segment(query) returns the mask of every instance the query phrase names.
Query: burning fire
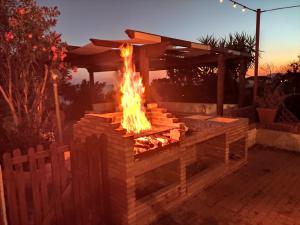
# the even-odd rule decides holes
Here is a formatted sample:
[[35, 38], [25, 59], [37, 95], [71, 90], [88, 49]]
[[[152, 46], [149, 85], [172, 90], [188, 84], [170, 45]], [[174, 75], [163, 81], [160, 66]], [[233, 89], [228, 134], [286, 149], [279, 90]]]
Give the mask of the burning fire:
[[122, 78], [120, 90], [122, 94], [121, 99], [121, 104], [123, 113], [121, 123], [122, 127], [126, 129], [128, 133], [139, 133], [142, 131], [151, 129], [151, 124], [148, 120], [145, 114], [145, 110], [143, 106], [143, 96], [145, 89], [143, 85], [141, 77], [134, 72], [134, 66], [132, 58], [133, 54], [133, 46], [128, 44], [121, 45], [121, 56], [123, 59], [123, 78]]

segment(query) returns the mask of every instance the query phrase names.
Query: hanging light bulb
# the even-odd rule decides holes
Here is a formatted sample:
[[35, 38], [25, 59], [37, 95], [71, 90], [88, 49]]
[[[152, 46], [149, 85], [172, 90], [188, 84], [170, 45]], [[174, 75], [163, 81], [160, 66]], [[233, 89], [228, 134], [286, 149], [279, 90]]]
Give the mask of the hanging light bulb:
[[223, 3], [223, 0], [219, 0], [220, 3]]
[[234, 2], [233, 5], [234, 8], [238, 7], [237, 6], [236, 2]]
[[242, 12], [246, 12], [246, 8], [244, 6], [242, 9]]

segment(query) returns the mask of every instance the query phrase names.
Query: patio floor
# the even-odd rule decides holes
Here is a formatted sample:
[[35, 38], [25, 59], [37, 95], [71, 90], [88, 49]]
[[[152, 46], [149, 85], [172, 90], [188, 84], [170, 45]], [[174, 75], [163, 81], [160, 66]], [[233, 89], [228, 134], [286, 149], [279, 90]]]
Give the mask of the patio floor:
[[271, 148], [259, 146], [254, 146], [249, 153], [249, 161], [248, 165], [242, 168], [237, 172], [225, 178], [220, 182], [189, 200], [162, 217], [159, 221], [152, 225], [296, 225], [300, 224], [300, 154], [278, 151]]

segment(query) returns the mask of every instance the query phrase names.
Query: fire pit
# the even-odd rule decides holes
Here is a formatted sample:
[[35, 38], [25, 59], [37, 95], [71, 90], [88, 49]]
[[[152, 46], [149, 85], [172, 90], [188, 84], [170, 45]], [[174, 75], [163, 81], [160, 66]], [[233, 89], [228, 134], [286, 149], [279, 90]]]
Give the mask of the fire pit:
[[191, 119], [186, 120], [187, 124], [193, 124], [187, 133], [185, 123], [181, 122], [156, 104], [148, 104], [146, 114], [152, 126], [151, 130], [145, 131], [138, 134], [127, 133], [121, 126], [122, 112], [103, 114], [86, 114], [74, 127], [74, 137], [82, 139], [93, 134], [106, 134], [108, 142], [105, 163], [108, 173], [107, 183], [109, 191], [109, 202], [112, 213], [112, 219], [115, 224], [148, 224], [166, 210], [179, 203], [188, 197], [200, 191], [204, 188], [238, 169], [247, 162], [247, 146], [246, 141], [248, 126], [247, 119], [235, 119], [211, 118], [207, 120]]
[[102, 163], [107, 173], [107, 178], [104, 182], [107, 192], [108, 200], [107, 204], [111, 211], [111, 224], [148, 224], [171, 207], [181, 202], [186, 198], [196, 193], [239, 168], [247, 162], [247, 148], [246, 141], [248, 126], [248, 119], [213, 117], [197, 117], [185, 118], [185, 123], [180, 121], [165, 109], [160, 107], [156, 103], [148, 104], [144, 109], [143, 98], [144, 89], [140, 77], [134, 73], [134, 66], [132, 62], [132, 49], [126, 44], [121, 51], [121, 55], [124, 59], [123, 76], [120, 89], [122, 94], [121, 101], [121, 112], [101, 114], [92, 113], [84, 115], [74, 126], [74, 138], [82, 139], [93, 134], [105, 134], [107, 138], [107, 149]]

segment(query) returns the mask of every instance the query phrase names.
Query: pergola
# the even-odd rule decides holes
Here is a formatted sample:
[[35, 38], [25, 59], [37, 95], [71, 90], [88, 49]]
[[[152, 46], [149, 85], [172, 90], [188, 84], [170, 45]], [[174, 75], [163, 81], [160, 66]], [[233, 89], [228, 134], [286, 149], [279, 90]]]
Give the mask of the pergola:
[[71, 46], [67, 57], [67, 61], [80, 68], [86, 68], [89, 73], [91, 88], [91, 97], [93, 100], [94, 86], [94, 72], [115, 71], [120, 70], [122, 62], [119, 47], [124, 43], [131, 43], [134, 47], [134, 59], [136, 67], [136, 71], [140, 72], [145, 88], [146, 99], [149, 92], [149, 71], [165, 70], [182, 66], [192, 66], [196, 67], [203, 66], [213, 66], [217, 67], [217, 114], [223, 115], [224, 91], [224, 78], [226, 71], [226, 65], [228, 61], [235, 60], [239, 60], [241, 68], [239, 70], [239, 105], [242, 107], [244, 100], [245, 77], [247, 68], [246, 63], [246, 59], [252, 56], [249, 53], [237, 51], [225, 48], [221, 48], [169, 37], [133, 30], [126, 30], [129, 39], [125, 40], [110, 40], [90, 39], [90, 43], [81, 47], [75, 46]]

